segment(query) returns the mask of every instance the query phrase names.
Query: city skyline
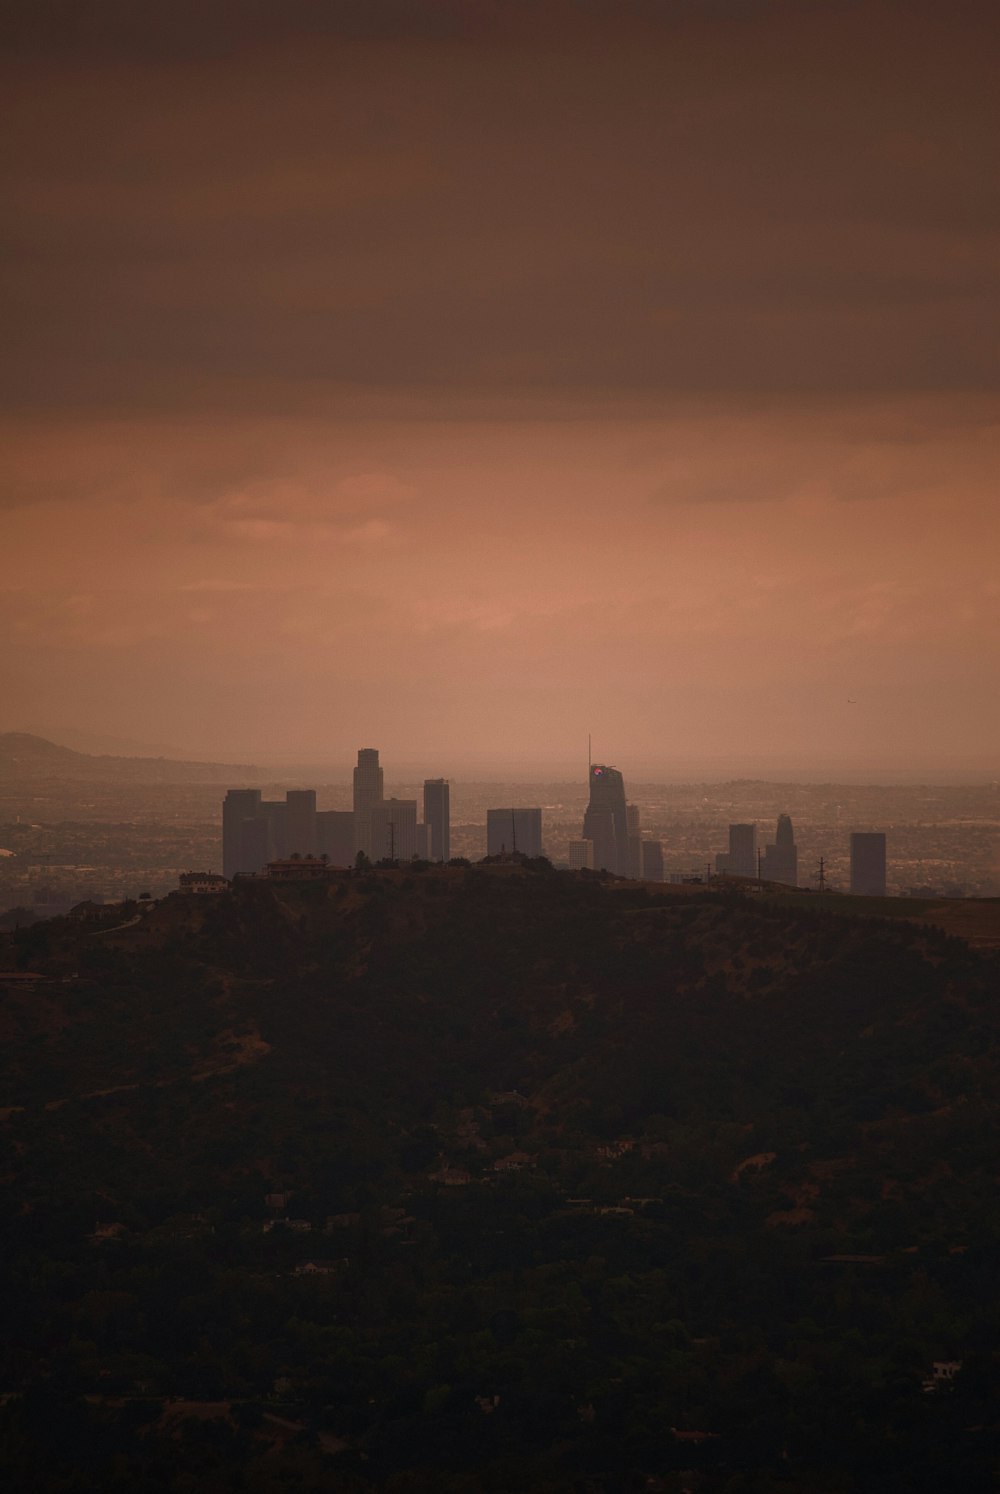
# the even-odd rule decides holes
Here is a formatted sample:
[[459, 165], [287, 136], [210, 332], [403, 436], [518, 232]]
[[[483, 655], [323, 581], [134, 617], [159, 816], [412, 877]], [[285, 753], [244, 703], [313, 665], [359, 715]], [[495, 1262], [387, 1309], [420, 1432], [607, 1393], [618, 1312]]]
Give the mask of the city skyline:
[[[418, 800], [385, 795], [379, 748], [359, 748], [353, 774], [351, 810], [318, 810], [315, 789], [288, 789], [284, 800], [263, 800], [261, 789], [228, 789], [222, 807], [224, 875], [258, 875], [273, 867], [276, 875], [292, 875], [291, 861], [302, 864], [304, 873], [320, 860], [334, 869], [415, 861], [446, 862], [450, 860], [450, 783], [442, 777], [423, 781], [423, 821], [418, 819]], [[483, 856], [488, 860], [545, 857], [572, 870], [593, 870], [633, 880], [664, 881], [666, 864], [663, 837], [643, 827], [640, 806], [627, 800], [624, 774], [610, 764], [588, 764], [588, 797], [579, 838], [568, 837], [565, 859], [553, 858], [544, 841], [542, 806], [489, 806], [485, 813]], [[702, 868], [670, 873], [671, 882], [704, 882], [727, 877], [799, 888], [799, 855], [791, 816], [783, 811], [777, 815], [774, 842], [760, 845], [757, 821], [731, 823], [728, 828], [728, 850], [719, 852]], [[886, 896], [888, 840], [884, 831], [851, 831], [849, 837], [850, 893]], [[818, 868], [819, 890], [827, 888], [821, 857]]]

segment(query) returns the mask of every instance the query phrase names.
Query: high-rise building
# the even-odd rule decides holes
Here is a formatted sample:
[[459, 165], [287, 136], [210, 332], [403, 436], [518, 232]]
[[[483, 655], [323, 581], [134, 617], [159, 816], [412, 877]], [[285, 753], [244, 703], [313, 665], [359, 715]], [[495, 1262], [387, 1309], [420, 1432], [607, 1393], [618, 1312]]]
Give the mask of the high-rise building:
[[516, 853], [530, 857], [542, 856], [542, 811], [540, 807], [525, 808], [492, 808], [487, 810], [487, 855], [492, 856]]
[[659, 840], [643, 840], [641, 852], [642, 860], [642, 878], [647, 881], [660, 882], [664, 881], [664, 862], [662, 844]]
[[429, 779], [424, 781], [423, 796], [424, 821], [430, 832], [428, 859], [446, 863], [450, 858], [450, 786], [447, 779]]
[[431, 828], [425, 821], [416, 823], [416, 855], [419, 860], [430, 862]]
[[622, 774], [614, 768], [603, 764], [591, 764], [589, 776], [590, 798], [583, 825], [583, 838], [593, 840], [595, 868], [607, 870], [627, 877], [630, 867], [628, 836], [628, 815]]
[[417, 801], [392, 798], [370, 806], [367, 811], [369, 819], [369, 843], [371, 848], [368, 854], [373, 862], [388, 859], [404, 862], [412, 860], [417, 855]]
[[763, 853], [761, 868], [762, 877], [766, 880], [793, 887], [798, 886], [797, 849], [795, 844], [792, 822], [788, 814], [780, 814], [777, 821], [776, 838], [774, 844], [767, 845]]
[[262, 871], [267, 862], [286, 855], [287, 801], [262, 801], [260, 790], [234, 790], [227, 791], [223, 804], [223, 858], [224, 874], [228, 876], [253, 874]]
[[374, 859], [372, 852], [370, 811], [374, 805], [380, 803], [384, 796], [384, 773], [379, 764], [378, 749], [364, 748], [358, 750], [358, 760], [353, 775], [353, 801], [355, 832], [355, 849]]
[[276, 859], [279, 854], [275, 847], [270, 816], [265, 811], [256, 816], [247, 818], [243, 821], [241, 833], [241, 874], [254, 874], [262, 872], [270, 861]]
[[339, 811], [329, 810], [316, 813], [317, 854], [328, 858], [329, 863], [335, 867], [349, 867], [353, 862], [356, 854], [354, 840], [354, 815], [352, 811]]
[[850, 890], [852, 894], [880, 897], [886, 896], [886, 872], [887, 868], [886, 835], [882, 832], [853, 832], [850, 837]]
[[311, 789], [299, 789], [286, 791], [285, 832], [285, 852], [287, 856], [298, 855], [302, 856], [315, 855], [317, 851], [317, 832], [316, 791]]
[[571, 870], [588, 869], [592, 870], [594, 866], [594, 846], [592, 841], [585, 839], [578, 839], [569, 841], [568, 852], [569, 866]]
[[757, 856], [757, 833], [755, 824], [734, 824], [729, 826], [729, 852], [716, 856], [716, 871], [718, 875], [732, 875], [750, 878], [754, 878], [758, 875]]
[[244, 842], [244, 821], [256, 819], [260, 815], [261, 793], [260, 789], [230, 789], [225, 795], [222, 812], [223, 848], [223, 873], [226, 878], [258, 870], [259, 866], [250, 864], [251, 856]]

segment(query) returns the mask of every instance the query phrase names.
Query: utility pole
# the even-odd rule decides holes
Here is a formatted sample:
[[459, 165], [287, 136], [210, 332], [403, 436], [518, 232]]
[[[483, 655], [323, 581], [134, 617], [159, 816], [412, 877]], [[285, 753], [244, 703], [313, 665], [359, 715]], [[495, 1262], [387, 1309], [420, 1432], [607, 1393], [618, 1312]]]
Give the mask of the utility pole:
[[395, 828], [394, 821], [389, 821], [390, 837], [390, 859], [393, 864], [395, 864], [395, 849], [394, 830]]
[[825, 863], [824, 858], [822, 855], [819, 860], [818, 881], [818, 889], [821, 893], [826, 891], [825, 872]]

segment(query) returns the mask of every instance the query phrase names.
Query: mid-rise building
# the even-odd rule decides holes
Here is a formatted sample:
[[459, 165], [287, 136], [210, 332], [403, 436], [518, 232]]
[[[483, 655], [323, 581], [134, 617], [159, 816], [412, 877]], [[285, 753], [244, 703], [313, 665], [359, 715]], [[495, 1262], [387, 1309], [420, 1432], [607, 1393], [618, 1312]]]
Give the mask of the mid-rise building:
[[664, 861], [662, 843], [657, 840], [650, 839], [643, 840], [641, 853], [642, 861], [642, 878], [647, 881], [660, 882], [664, 881]]
[[749, 878], [756, 878], [758, 874], [757, 855], [757, 832], [755, 824], [734, 824], [729, 826], [729, 852], [716, 856], [716, 874], [721, 875], [731, 875]]
[[778, 816], [775, 842], [766, 846], [762, 857], [761, 872], [763, 879], [792, 887], [798, 887], [797, 849], [795, 844], [792, 822], [787, 813]]
[[602, 764], [592, 764], [589, 771], [589, 802], [583, 825], [583, 838], [593, 841], [595, 868], [607, 870], [628, 877], [630, 865], [628, 815], [622, 774], [613, 767]]
[[352, 811], [319, 811], [316, 816], [317, 855], [326, 857], [332, 867], [349, 867], [355, 859], [354, 815]]
[[450, 858], [450, 781], [440, 778], [425, 780], [423, 791], [424, 822], [430, 831], [429, 848], [426, 856], [432, 861], [447, 862]]
[[374, 863], [388, 859], [400, 862], [411, 861], [417, 854], [417, 801], [391, 798], [368, 807], [370, 850], [367, 854]]
[[294, 855], [314, 855], [318, 850], [316, 800], [315, 790], [289, 790], [284, 800], [262, 800], [260, 790], [232, 789], [227, 792], [223, 804], [223, 874], [229, 876], [258, 874], [271, 861]]
[[568, 852], [569, 866], [571, 870], [594, 869], [594, 846], [592, 841], [585, 839], [578, 839], [569, 841]]
[[262, 812], [252, 819], [248, 818], [243, 823], [240, 844], [241, 852], [240, 857], [241, 863], [240, 874], [257, 874], [263, 871], [268, 863], [283, 853], [275, 839], [273, 818], [262, 805]]
[[285, 830], [285, 855], [311, 856], [317, 853], [317, 830], [316, 791], [311, 789], [300, 789], [286, 791]]
[[853, 832], [850, 837], [850, 890], [852, 894], [879, 897], [886, 896], [886, 875], [887, 869], [886, 836], [884, 832]]
[[245, 823], [260, 817], [261, 793], [260, 789], [230, 789], [225, 795], [222, 812], [223, 848], [223, 874], [228, 880], [238, 874], [244, 874], [258, 870], [266, 863], [267, 856], [257, 864], [251, 864], [252, 858], [250, 850], [245, 843]]
[[542, 856], [542, 811], [540, 807], [522, 808], [488, 808], [487, 815], [487, 856], [518, 854], [533, 857]]

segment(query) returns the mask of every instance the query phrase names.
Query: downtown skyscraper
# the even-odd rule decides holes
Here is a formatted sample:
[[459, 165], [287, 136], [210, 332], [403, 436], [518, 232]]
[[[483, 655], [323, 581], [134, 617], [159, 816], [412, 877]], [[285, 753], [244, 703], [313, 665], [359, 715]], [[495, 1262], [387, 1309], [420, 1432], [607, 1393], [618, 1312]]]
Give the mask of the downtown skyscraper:
[[793, 887], [798, 886], [798, 855], [795, 843], [792, 822], [787, 814], [778, 815], [775, 843], [766, 845], [762, 859], [762, 875], [765, 880]]
[[370, 857], [372, 852], [371, 837], [371, 810], [384, 799], [384, 773], [379, 763], [379, 753], [377, 749], [363, 748], [358, 751], [357, 765], [353, 773], [353, 802], [355, 849]]
[[593, 868], [607, 870], [622, 876], [630, 876], [629, 824], [623, 776], [619, 771], [609, 765], [591, 764], [589, 771], [589, 785], [590, 797], [583, 824], [583, 838], [592, 841], [594, 846]]

